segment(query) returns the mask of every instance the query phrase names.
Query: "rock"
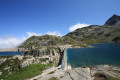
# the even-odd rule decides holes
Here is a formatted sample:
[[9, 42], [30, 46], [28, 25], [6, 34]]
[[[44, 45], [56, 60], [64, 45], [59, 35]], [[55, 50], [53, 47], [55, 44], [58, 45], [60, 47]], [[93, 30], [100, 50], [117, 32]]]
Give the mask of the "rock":
[[92, 69], [91, 70], [91, 74], [93, 77], [95, 73], [101, 73], [107, 75], [111, 77], [120, 79], [120, 75], [119, 77], [120, 73], [120, 68], [118, 67], [106, 65], [100, 65], [98, 66], [97, 66]]
[[61, 59], [62, 59], [65, 48], [70, 47], [72, 46], [66, 45], [62, 46], [55, 46], [49, 47], [45, 47], [38, 49], [34, 49], [27, 51], [21, 54], [25, 56], [39, 57], [48, 56], [49, 61], [53, 62], [51, 61], [53, 61], [57, 64], [60, 65], [61, 63]]
[[17, 59], [22, 60], [24, 56], [18, 55], [16, 55], [11, 58], [14, 59], [19, 58]]
[[2, 75], [2, 72], [0, 72], [0, 75]]
[[1, 58], [0, 61], [0, 65], [8, 59], [6, 58]]
[[[48, 80], [53, 77], [57, 77], [58, 80], [62, 78], [65, 74], [65, 71], [64, 71], [58, 68], [60, 68], [60, 66], [58, 67], [52, 67], [45, 70], [44, 70], [42, 74], [37, 76], [30, 79], [26, 79], [29, 80], [35, 80], [33, 79], [42, 80]], [[51, 74], [51, 72], [52, 72], [52, 73]]]
[[59, 80], [93, 80], [91, 76], [90, 75], [90, 69], [88, 68], [75, 68], [67, 71], [67, 75], [66, 75], [61, 79]]
[[[120, 79], [120, 75], [119, 77], [120, 73], [120, 68], [112, 66], [106, 65], [101, 65], [97, 66], [94, 66], [96, 67], [89, 69], [91, 68], [80, 68], [82, 67], [77, 68], [73, 68], [69, 70], [64, 70], [60, 69], [60, 65], [59, 67], [54, 67], [44, 70], [42, 74], [28, 80], [35, 80], [33, 79], [42, 80], [48, 80], [54, 77], [55, 77], [59, 80], [94, 80], [94, 76], [95, 78], [94, 74], [101, 72], [102, 74], [106, 76], [106, 75], [112, 77]], [[92, 72], [95, 71], [94, 73]]]
[[103, 73], [101, 74], [105, 75], [115, 78], [120, 79], [120, 68], [118, 67], [111, 66], [107, 65], [100, 65], [98, 66], [97, 66], [93, 68], [89, 69], [91, 68], [80, 68], [82, 67], [78, 68], [74, 68], [67, 71], [66, 72], [65, 76], [59, 80], [93, 80], [94, 79], [94, 75], [97, 73]]

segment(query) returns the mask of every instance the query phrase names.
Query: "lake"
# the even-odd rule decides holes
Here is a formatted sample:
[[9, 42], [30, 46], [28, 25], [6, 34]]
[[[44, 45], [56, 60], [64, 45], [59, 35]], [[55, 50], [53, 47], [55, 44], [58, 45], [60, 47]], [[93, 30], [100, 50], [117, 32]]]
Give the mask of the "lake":
[[71, 65], [72, 68], [80, 67], [85, 66], [93, 66], [105, 64], [117, 66], [120, 66], [120, 43], [105, 43], [103, 44], [97, 44], [91, 45], [94, 47], [84, 48], [73, 48], [67, 49], [67, 63]]
[[22, 52], [0, 52], [0, 56], [4, 56], [17, 55], [21, 55]]

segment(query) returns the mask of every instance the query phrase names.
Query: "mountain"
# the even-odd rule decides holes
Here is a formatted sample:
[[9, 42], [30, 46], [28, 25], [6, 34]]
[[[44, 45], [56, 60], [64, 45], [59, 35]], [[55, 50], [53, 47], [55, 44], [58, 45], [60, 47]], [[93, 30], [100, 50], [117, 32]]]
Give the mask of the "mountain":
[[64, 36], [67, 36], [79, 42], [79, 41], [84, 43], [91, 44], [95, 43], [108, 42], [120, 42], [120, 16], [116, 15], [114, 15], [106, 21], [104, 25], [101, 26], [97, 25], [91, 25], [87, 27], [81, 28], [78, 29], [74, 31], [69, 33], [66, 35]]
[[114, 15], [109, 19], [108, 19], [104, 25], [115, 26], [116, 27], [120, 27], [120, 16], [116, 15]]
[[19, 48], [26, 48], [30, 50], [33, 49], [37, 48], [46, 47], [66, 45], [72, 45], [73, 47], [78, 46], [85, 47], [85, 44], [92, 44], [96, 43], [109, 42], [120, 42], [120, 16], [116, 15], [114, 15], [108, 19], [105, 23], [105, 24], [101, 26], [97, 25], [91, 25], [87, 27], [81, 28], [78, 29], [74, 31], [69, 33], [66, 35], [62, 37], [58, 36], [47, 35], [37, 36], [33, 36], [29, 38], [20, 45]]
[[35, 48], [48, 47], [55, 46], [68, 45], [73, 45], [73, 46], [77, 44], [83, 45], [81, 43], [67, 36], [62, 37], [58, 36], [48, 35], [44, 35], [42, 36], [32, 36], [22, 43], [19, 47], [20, 48], [26, 48], [31, 49]]

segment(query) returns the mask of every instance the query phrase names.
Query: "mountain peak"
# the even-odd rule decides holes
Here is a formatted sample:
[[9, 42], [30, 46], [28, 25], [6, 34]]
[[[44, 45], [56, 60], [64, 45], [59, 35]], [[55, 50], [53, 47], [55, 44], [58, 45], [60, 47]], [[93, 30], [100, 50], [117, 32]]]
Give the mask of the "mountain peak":
[[105, 24], [106, 25], [110, 25], [111, 26], [115, 24], [120, 21], [120, 16], [119, 16], [115, 14], [107, 20]]
[[115, 14], [114, 13], [112, 17], [117, 17], [119, 16]]

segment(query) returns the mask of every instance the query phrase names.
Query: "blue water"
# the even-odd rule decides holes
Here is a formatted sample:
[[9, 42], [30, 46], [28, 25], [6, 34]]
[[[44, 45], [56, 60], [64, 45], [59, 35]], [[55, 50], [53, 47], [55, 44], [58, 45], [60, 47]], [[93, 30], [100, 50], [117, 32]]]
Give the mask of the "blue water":
[[114, 44], [116, 43], [107, 43], [103, 44], [95, 44], [91, 46], [95, 46], [94, 47], [86, 48], [75, 48], [67, 49], [67, 54], [68, 64], [70, 64], [73, 68], [77, 67], [88, 66], [94, 66], [104, 64], [112, 65], [116, 66], [120, 66], [120, 43]]
[[22, 52], [0, 52], [0, 56], [4, 56], [17, 55], [21, 55]]

